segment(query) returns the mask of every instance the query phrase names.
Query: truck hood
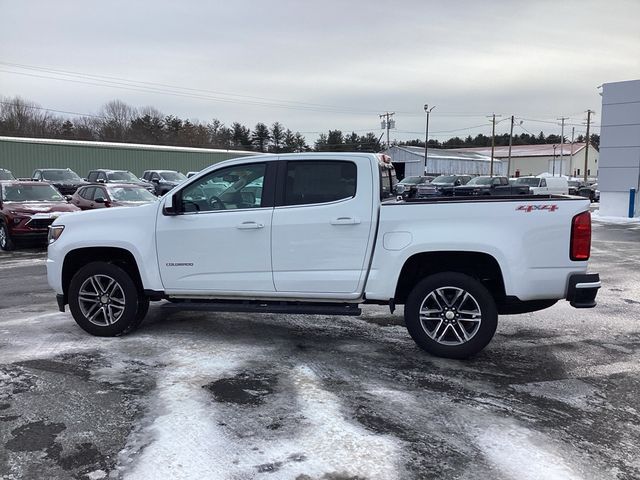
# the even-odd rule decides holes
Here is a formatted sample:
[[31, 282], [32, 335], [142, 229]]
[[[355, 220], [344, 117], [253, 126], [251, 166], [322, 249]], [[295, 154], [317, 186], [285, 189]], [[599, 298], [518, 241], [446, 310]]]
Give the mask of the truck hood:
[[64, 212], [76, 212], [80, 210], [78, 207], [64, 202], [37, 202], [29, 203], [9, 202], [5, 202], [5, 208], [11, 211], [23, 214], [29, 214], [29, 215], [41, 213]]
[[90, 230], [92, 225], [112, 225], [116, 228], [120, 228], [128, 222], [134, 222], [141, 218], [146, 217], [156, 218], [155, 217], [158, 206], [158, 202], [153, 202], [148, 204], [144, 204], [136, 208], [104, 208], [91, 210], [81, 211], [71, 216], [67, 216], [54, 222], [54, 225], [63, 224], [68, 227], [76, 225], [81, 228]]

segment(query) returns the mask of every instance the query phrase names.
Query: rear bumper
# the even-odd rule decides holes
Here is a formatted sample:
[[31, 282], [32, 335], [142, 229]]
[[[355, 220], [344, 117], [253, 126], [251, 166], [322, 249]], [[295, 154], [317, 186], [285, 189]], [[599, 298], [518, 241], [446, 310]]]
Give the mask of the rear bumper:
[[595, 273], [589, 274], [574, 274], [570, 276], [568, 285], [566, 298], [574, 308], [592, 308], [596, 306], [596, 297], [598, 290], [601, 286], [599, 274]]

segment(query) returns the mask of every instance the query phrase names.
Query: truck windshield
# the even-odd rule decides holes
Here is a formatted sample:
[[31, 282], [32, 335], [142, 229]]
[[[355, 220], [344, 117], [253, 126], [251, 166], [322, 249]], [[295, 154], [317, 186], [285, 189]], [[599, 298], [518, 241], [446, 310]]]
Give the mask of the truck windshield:
[[492, 181], [492, 177], [475, 177], [470, 180], [466, 185], [490, 185]]
[[181, 182], [187, 178], [185, 175], [179, 172], [167, 171], [163, 172], [160, 172], [161, 177], [166, 181], [173, 182]]
[[0, 180], [14, 180], [14, 178], [11, 172], [7, 170], [4, 170], [0, 169]]
[[65, 170], [48, 170], [42, 172], [42, 179], [49, 181], [80, 181], [81, 179], [76, 173], [71, 170]]
[[41, 184], [43, 185], [6, 185], [3, 190], [3, 201], [8, 202], [60, 202], [64, 200], [58, 191], [52, 185]]
[[140, 180], [132, 173], [128, 171], [120, 171], [116, 172], [110, 172], [108, 175], [108, 179], [113, 181], [128, 182], [139, 182]]
[[539, 178], [531, 177], [521, 177], [523, 178], [518, 178], [515, 183], [517, 185], [525, 185], [531, 187], [538, 187], [540, 183], [540, 179]]
[[452, 175], [442, 175], [437, 177], [431, 182], [434, 184], [454, 184], [456, 179], [456, 177]]
[[416, 185], [422, 182], [422, 177], [416, 176], [412, 176], [404, 179], [400, 182], [400, 184], [407, 185]]

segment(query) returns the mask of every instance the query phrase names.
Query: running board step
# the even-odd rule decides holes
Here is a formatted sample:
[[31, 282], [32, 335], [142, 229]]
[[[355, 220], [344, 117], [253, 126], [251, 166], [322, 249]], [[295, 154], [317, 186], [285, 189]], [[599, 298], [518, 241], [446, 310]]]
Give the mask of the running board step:
[[170, 299], [170, 303], [163, 305], [163, 308], [167, 308], [179, 310], [200, 311], [229, 312], [264, 313], [298, 314], [321, 315], [352, 316], [357, 316], [361, 314], [361, 310], [357, 304], [333, 303], [282, 302], [237, 301], [208, 301], [188, 299], [176, 299]]

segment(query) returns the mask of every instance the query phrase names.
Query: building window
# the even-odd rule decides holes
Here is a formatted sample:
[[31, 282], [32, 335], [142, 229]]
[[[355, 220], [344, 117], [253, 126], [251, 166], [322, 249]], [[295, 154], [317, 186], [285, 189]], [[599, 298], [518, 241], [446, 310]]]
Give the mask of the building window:
[[590, 175], [590, 169], [587, 170], [587, 175]]

